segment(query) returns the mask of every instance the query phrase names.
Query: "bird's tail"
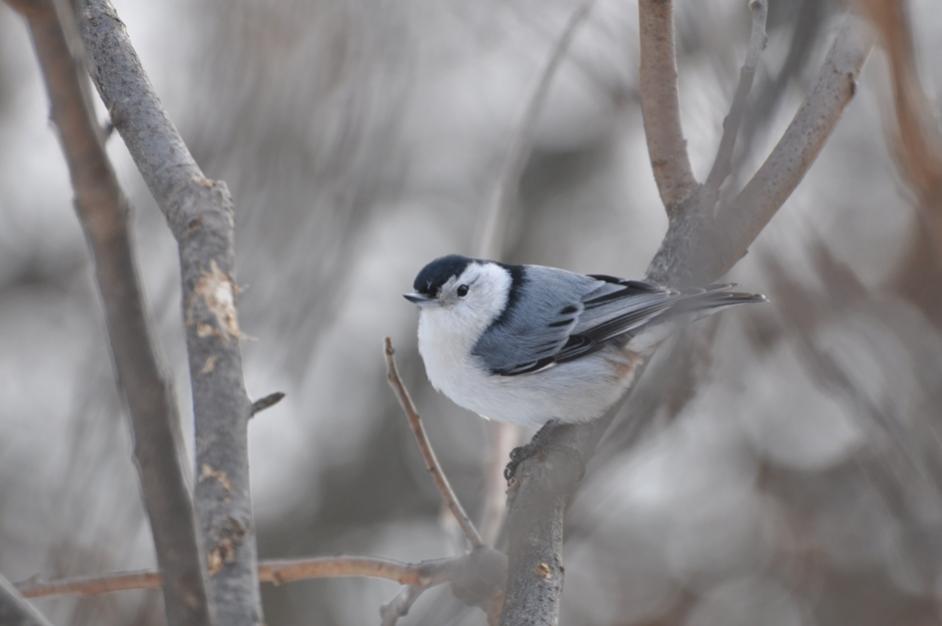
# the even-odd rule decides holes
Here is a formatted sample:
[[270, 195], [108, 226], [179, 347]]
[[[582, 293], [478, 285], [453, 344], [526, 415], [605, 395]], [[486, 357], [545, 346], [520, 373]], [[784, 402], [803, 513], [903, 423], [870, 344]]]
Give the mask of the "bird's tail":
[[704, 287], [680, 292], [661, 317], [669, 318], [678, 315], [684, 315], [700, 311], [707, 312], [713, 310], [741, 304], [756, 303], [763, 303], [768, 302], [766, 295], [732, 291], [736, 286], [735, 282], [734, 283], [714, 284]]
[[632, 349], [643, 353], [651, 349], [676, 331], [679, 325], [695, 321], [727, 307], [744, 304], [769, 302], [765, 295], [732, 291], [737, 285], [733, 283], [713, 284], [701, 288], [679, 291], [671, 299], [663, 312], [654, 317], [637, 332], [630, 343]]

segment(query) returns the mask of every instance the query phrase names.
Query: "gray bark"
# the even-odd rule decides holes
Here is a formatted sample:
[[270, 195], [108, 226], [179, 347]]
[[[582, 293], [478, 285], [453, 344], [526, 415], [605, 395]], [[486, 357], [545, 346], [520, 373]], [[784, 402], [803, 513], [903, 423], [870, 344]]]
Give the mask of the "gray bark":
[[195, 491], [196, 509], [207, 553], [210, 599], [219, 623], [233, 626], [261, 624], [262, 616], [256, 566], [256, 549], [249, 488], [246, 427], [252, 409], [245, 391], [235, 301], [238, 290], [234, 274], [233, 206], [225, 183], [205, 178], [156, 96], [120, 20], [108, 0], [84, 0], [79, 3], [81, 35], [90, 56], [93, 79], [114, 123], [178, 242], [183, 296], [183, 311], [194, 406], [197, 482]]

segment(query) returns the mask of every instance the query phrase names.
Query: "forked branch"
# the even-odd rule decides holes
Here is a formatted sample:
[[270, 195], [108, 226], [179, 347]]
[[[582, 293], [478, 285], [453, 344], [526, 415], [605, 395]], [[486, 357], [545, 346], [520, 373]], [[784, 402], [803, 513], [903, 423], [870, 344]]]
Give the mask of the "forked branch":
[[[815, 86], [765, 163], [730, 206], [724, 207], [716, 214], [695, 202], [687, 203], [683, 212], [672, 210], [663, 190], [679, 188], [664, 184], [663, 171], [654, 170], [671, 218], [669, 229], [647, 272], [650, 279], [667, 284], [714, 281], [731, 268], [792, 192], [812, 164], [854, 92], [857, 77], [872, 45], [865, 24], [849, 18], [842, 26], [818, 74]], [[508, 533], [510, 540], [508, 586], [501, 622], [503, 626], [535, 625], [550, 626], [557, 624], [562, 583], [562, 544], [565, 511], [582, 478], [583, 469], [590, 460], [599, 441], [640, 378], [639, 372], [622, 400], [596, 421], [580, 425], [547, 424], [532, 442], [539, 452], [521, 463], [517, 470], [508, 505]], [[642, 1], [638, 4], [663, 19], [663, 11], [669, 10], [669, 2]], [[678, 125], [671, 125], [674, 151], [678, 155], [683, 144]], [[677, 91], [668, 89], [664, 106], [673, 107]], [[646, 133], [665, 131], [658, 123], [651, 130], [646, 120]], [[684, 150], [677, 171], [687, 171]], [[662, 34], [673, 26], [658, 22], [657, 29]], [[673, 83], [673, 63], [663, 80]], [[644, 90], [660, 88], [643, 83]], [[658, 102], [648, 94], [651, 104]]]

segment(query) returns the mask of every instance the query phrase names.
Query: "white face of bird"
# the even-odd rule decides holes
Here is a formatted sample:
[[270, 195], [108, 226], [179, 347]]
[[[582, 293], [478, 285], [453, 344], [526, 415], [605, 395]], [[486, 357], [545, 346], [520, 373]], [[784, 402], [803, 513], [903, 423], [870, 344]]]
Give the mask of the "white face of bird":
[[477, 337], [502, 313], [507, 303], [512, 280], [508, 270], [494, 263], [471, 263], [457, 276], [450, 277], [438, 290], [434, 297], [414, 300], [420, 307], [423, 317], [434, 317], [438, 325], [447, 325], [452, 327], [454, 331], [466, 333], [470, 336]]

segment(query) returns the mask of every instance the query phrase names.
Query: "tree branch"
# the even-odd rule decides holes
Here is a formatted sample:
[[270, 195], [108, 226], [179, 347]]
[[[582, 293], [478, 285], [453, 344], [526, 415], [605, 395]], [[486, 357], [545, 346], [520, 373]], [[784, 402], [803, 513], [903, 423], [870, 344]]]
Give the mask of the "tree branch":
[[795, 189], [817, 157], [846, 106], [855, 94], [857, 77], [874, 43], [868, 28], [857, 18], [847, 15], [825, 58], [812, 89], [778, 142], [756, 173], [739, 194], [728, 203], [717, 208], [715, 220], [710, 212], [699, 206], [680, 219], [671, 220], [668, 231], [649, 268], [648, 276], [657, 281], [683, 284], [713, 280], [726, 272], [747, 253], [747, 249]]
[[640, 50], [639, 88], [644, 128], [653, 172], [661, 198], [669, 217], [679, 211], [680, 206], [698, 186], [691, 167], [681, 124], [675, 54], [672, 0], [638, 0]]
[[391, 338], [386, 337], [384, 351], [387, 369], [387, 381], [395, 394], [414, 434], [420, 453], [442, 499], [447, 505], [473, 548], [481, 548], [484, 544], [480, 535], [459, 501], [439, 463], [429, 441], [420, 417], [413, 403], [410, 395], [399, 375]]
[[406, 616], [414, 603], [425, 589], [424, 587], [411, 585], [403, 588], [389, 603], [382, 606], [380, 610], [381, 622], [381, 626], [395, 626], [398, 622], [399, 618]]
[[12, 584], [0, 574], [0, 624], [7, 626], [51, 626], [50, 622], [33, 606], [27, 602]]
[[165, 573], [164, 601], [168, 622], [177, 626], [210, 624], [193, 509], [186, 484], [179, 443], [179, 419], [176, 398], [156, 354], [147, 321], [128, 224], [128, 205], [104, 150], [101, 131], [94, 114], [84, 78], [81, 56], [70, 51], [69, 44], [78, 40], [68, 32], [75, 28], [70, 6], [65, 2], [58, 11], [53, 0], [35, 0], [22, 12], [27, 21], [52, 106], [52, 116], [67, 163], [75, 195], [75, 207], [95, 260], [95, 273], [104, 308], [116, 375], [129, 407], [134, 444], [134, 452], [143, 498], [153, 535], [159, 568]]
[[[258, 564], [258, 577], [261, 582], [277, 585], [318, 578], [364, 577], [387, 579], [401, 584], [426, 588], [454, 580], [461, 569], [469, 566], [470, 557], [466, 555], [459, 557], [424, 561], [412, 563], [380, 558], [348, 556], [320, 557], [283, 560], [265, 560]], [[149, 570], [113, 573], [101, 576], [72, 577], [49, 581], [29, 580], [16, 583], [15, 587], [23, 596], [29, 598], [71, 595], [88, 596], [133, 589], [152, 589], [160, 586], [162, 578], [160, 572]]]
[[750, 7], [752, 14], [750, 37], [746, 54], [729, 112], [724, 120], [723, 132], [716, 156], [705, 183], [707, 191], [715, 202], [721, 186], [731, 173], [733, 155], [740, 126], [744, 117], [748, 95], [751, 89], [758, 62], [767, 42], [766, 25], [768, 9], [767, 0], [750, 0]]
[[120, 19], [108, 0], [81, 0], [81, 33], [92, 62], [92, 76], [115, 125], [168, 222], [178, 244], [182, 282], [183, 310], [194, 405], [196, 464], [203, 473], [195, 488], [196, 508], [206, 546], [211, 598], [219, 622], [230, 626], [255, 625], [263, 622], [256, 569], [256, 549], [250, 498], [247, 453], [247, 425], [251, 407], [244, 388], [240, 338], [235, 302], [238, 289], [234, 276], [233, 206], [225, 183], [206, 179], [155, 95]]
[[[671, 213], [669, 229], [647, 272], [650, 279], [670, 284], [692, 280], [713, 281], [732, 267], [793, 190], [816, 157], [854, 91], [856, 78], [872, 46], [861, 22], [848, 19], [842, 27], [819, 72], [817, 83], [768, 159], [732, 205], [719, 212], [715, 220], [711, 211], [693, 201], [688, 211]], [[560, 594], [562, 586], [562, 544], [565, 510], [599, 441], [640, 379], [644, 364], [638, 362], [632, 385], [620, 401], [595, 422], [576, 425], [547, 424], [532, 441], [537, 453], [521, 463], [512, 482], [508, 508], [508, 532], [510, 540], [508, 586], [501, 623], [505, 626], [558, 624]]]

